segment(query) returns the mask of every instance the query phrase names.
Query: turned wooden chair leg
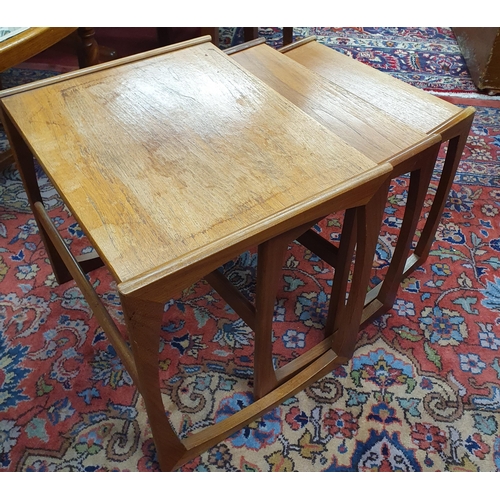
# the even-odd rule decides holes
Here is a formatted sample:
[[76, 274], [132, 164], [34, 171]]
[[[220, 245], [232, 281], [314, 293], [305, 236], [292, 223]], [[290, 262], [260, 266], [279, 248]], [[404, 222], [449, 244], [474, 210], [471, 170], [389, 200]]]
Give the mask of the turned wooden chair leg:
[[159, 381], [159, 356], [161, 323], [163, 315], [164, 304], [120, 295], [132, 352], [137, 372], [139, 390], [144, 400], [161, 468], [164, 472], [173, 470], [186, 452], [186, 448], [174, 431], [166, 415], [161, 395]]
[[78, 35], [80, 39], [80, 43], [77, 52], [79, 64], [79, 68], [83, 68], [94, 65], [99, 63], [99, 47], [95, 39], [95, 32], [94, 28], [86, 28], [80, 27], [78, 30]]
[[82, 27], [77, 30], [79, 41], [78, 40], [77, 54], [80, 68], [84, 68], [115, 59], [118, 57], [117, 52], [113, 49], [98, 44], [95, 38], [95, 28], [86, 28]]

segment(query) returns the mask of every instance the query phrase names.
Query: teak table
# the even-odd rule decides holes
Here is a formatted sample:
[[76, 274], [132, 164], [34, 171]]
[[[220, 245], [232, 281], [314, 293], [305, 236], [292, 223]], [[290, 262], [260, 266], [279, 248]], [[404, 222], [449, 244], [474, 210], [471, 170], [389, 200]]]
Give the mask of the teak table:
[[[475, 112], [473, 106], [463, 109], [350, 58], [317, 42], [313, 35], [275, 51], [261, 38], [224, 51], [249, 71], [299, 107], [349, 144], [377, 163], [388, 161], [393, 167], [392, 178], [410, 173], [410, 184], [404, 216], [394, 253], [384, 280], [367, 293], [361, 324], [366, 324], [392, 307], [401, 281], [427, 259], [469, 132]], [[423, 217], [422, 208], [434, 171], [435, 160], [440, 147], [446, 141], [447, 149], [443, 171], [424, 226], [414, 250], [410, 250], [419, 220]], [[336, 249], [312, 229], [298, 239], [326, 261], [336, 258]], [[427, 142], [428, 148], [421, 148]], [[420, 146], [414, 146], [420, 140]]]
[[[56, 278], [61, 283], [74, 278], [143, 397], [162, 470], [172, 470], [209, 448], [350, 358], [362, 318], [365, 297], [393, 166], [390, 160], [376, 161], [351, 145], [253, 75], [210, 43], [210, 36], [201, 38], [12, 89], [0, 94], [2, 119]], [[166, 415], [160, 392], [158, 366], [161, 323], [165, 302], [200, 278], [206, 278], [255, 332], [254, 373], [255, 402], [223, 421], [180, 440]], [[272, 362], [272, 325], [275, 296], [287, 246], [329, 213], [346, 210], [329, 309], [325, 342], [276, 371]], [[38, 161], [96, 249], [93, 258], [72, 256], [44, 208], [35, 174], [33, 156]], [[255, 304], [249, 302], [215, 269], [252, 246], [258, 246], [258, 266]], [[105, 263], [117, 282], [130, 342], [126, 343], [84, 274]], [[403, 162], [413, 157], [422, 160], [421, 171], [430, 171], [441, 136], [413, 133], [404, 144], [395, 145], [394, 157]], [[373, 116], [380, 131], [394, 126], [383, 112]], [[348, 300], [345, 293], [355, 246], [355, 260]]]

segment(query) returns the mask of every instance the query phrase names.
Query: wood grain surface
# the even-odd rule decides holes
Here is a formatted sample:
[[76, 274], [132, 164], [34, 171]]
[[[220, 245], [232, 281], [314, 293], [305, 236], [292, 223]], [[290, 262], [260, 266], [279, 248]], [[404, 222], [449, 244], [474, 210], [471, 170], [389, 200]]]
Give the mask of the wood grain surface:
[[281, 51], [287, 56], [343, 88], [347, 89], [354, 94], [406, 123], [411, 123], [413, 128], [424, 133], [432, 132], [438, 126], [460, 111], [458, 107], [369, 66], [314, 41], [315, 37], [311, 37], [294, 44], [284, 47]]
[[[3, 106], [92, 242], [119, 282], [150, 276], [155, 269], [163, 269], [162, 275], [181, 270], [238, 242], [249, 241], [267, 229], [390, 171], [390, 165], [378, 166], [243, 69], [210, 43], [202, 41], [197, 45], [124, 64], [76, 75], [57, 83], [3, 97]], [[142, 288], [149, 279], [136, 286]]]
[[375, 105], [351, 92], [348, 87], [342, 87], [326, 79], [265, 44], [258, 44], [243, 50], [234, 52], [231, 57], [248, 70], [355, 148], [376, 162], [386, 161], [424, 139], [425, 135], [411, 127], [411, 122], [403, 122]]

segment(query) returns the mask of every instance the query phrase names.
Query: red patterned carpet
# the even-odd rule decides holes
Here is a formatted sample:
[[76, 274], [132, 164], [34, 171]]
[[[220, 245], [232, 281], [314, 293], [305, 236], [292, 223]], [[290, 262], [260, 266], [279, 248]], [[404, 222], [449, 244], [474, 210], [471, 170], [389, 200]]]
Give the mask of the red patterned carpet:
[[[355, 355], [348, 365], [340, 368], [181, 468], [187, 471], [500, 471], [500, 101], [476, 95], [451, 31], [444, 28], [311, 28], [296, 28], [296, 36], [317, 32], [323, 42], [427, 90], [468, 93], [469, 97], [454, 97], [455, 104], [477, 106], [475, 121], [428, 261], [402, 284], [394, 308], [360, 333]], [[73, 281], [60, 287], [54, 280], [17, 172], [12, 167], [0, 173], [0, 471], [158, 471], [155, 452], [141, 399]], [[251, 401], [253, 333], [206, 283], [201, 280], [165, 305], [160, 370], [165, 403], [180, 408], [172, 420], [181, 437], [230, 415]], [[298, 244], [289, 246], [275, 312], [275, 358], [279, 366], [319, 341], [325, 319], [332, 269]], [[392, 183], [371, 283], [376, 284], [388, 265], [401, 221], [409, 180], [403, 177]], [[74, 252], [89, 252], [88, 242], [41, 171], [39, 179], [49, 212]], [[257, 254], [252, 250], [224, 266], [226, 275], [248, 296], [252, 296]], [[115, 285], [104, 269], [93, 272], [89, 278], [119, 324], [123, 324]], [[11, 70], [3, 79], [5, 87], [45, 75], [25, 70]], [[317, 227], [326, 238], [338, 239], [341, 220], [334, 214]], [[270, 44], [280, 44], [280, 29], [262, 28]], [[439, 164], [429, 194], [431, 198], [439, 175]], [[2, 134], [0, 145], [7, 145]]]

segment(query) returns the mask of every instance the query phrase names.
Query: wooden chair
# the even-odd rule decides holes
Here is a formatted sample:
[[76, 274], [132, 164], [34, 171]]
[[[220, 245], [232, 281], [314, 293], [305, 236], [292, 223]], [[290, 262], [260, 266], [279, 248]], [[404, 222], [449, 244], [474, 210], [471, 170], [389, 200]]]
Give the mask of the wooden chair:
[[[470, 107], [464, 110], [339, 53], [315, 41], [315, 37], [310, 37], [276, 51], [266, 45], [261, 39], [226, 50], [236, 61], [351, 145], [375, 161], [389, 161], [393, 167], [391, 178], [410, 173], [410, 185], [404, 218], [393, 257], [384, 280], [367, 294], [362, 322], [362, 326], [392, 307], [401, 280], [423, 263], [428, 255], [470, 128], [475, 110]], [[440, 182], [426, 224], [413, 254], [408, 257], [430, 182], [440, 144], [449, 141], [446, 159]], [[311, 229], [298, 240], [334, 266], [338, 249]], [[429, 149], [415, 150], [414, 145], [419, 139], [423, 143], [428, 140]]]

